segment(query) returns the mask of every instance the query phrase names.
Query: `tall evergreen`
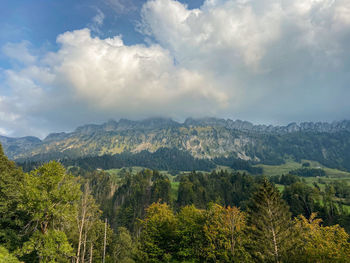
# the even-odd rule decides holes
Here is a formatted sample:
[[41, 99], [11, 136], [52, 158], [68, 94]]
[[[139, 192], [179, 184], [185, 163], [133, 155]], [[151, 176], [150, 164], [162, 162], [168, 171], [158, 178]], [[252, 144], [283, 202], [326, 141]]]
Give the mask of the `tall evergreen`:
[[253, 256], [257, 262], [289, 262], [287, 257], [293, 247], [293, 224], [291, 218], [291, 214], [287, 205], [284, 200], [282, 200], [279, 191], [270, 183], [265, 179], [251, 199], [249, 207], [248, 225], [249, 227], [247, 233], [251, 240], [249, 247]]

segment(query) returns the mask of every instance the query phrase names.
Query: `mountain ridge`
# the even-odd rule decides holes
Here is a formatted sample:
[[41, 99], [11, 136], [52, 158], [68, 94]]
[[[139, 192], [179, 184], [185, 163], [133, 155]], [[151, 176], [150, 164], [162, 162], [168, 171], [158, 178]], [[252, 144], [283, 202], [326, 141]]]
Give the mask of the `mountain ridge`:
[[[350, 120], [345, 120], [329, 122], [299, 122], [301, 123], [292, 122], [286, 125], [276, 125], [254, 124], [248, 121], [226, 119], [210, 117], [200, 118], [193, 118], [189, 117], [183, 122], [179, 122], [175, 121], [170, 118], [151, 118], [140, 120], [135, 120], [121, 119], [117, 121], [111, 119], [104, 123], [100, 124], [87, 124], [77, 127], [73, 132], [64, 132], [50, 133], [42, 140], [35, 136], [11, 137], [0, 135], [0, 142], [5, 142], [5, 140], [25, 140], [31, 138], [35, 139], [37, 141], [48, 141], [58, 137], [63, 137], [70, 134], [77, 133], [86, 133], [86, 134], [100, 130], [108, 131], [119, 130], [124, 130], [146, 128], [150, 129], [161, 128], [167, 128], [166, 124], [170, 123], [172, 127], [179, 127], [184, 126], [188, 127], [193, 126], [219, 126], [231, 129], [242, 131], [267, 132], [268, 133], [287, 133], [303, 131], [316, 132], [323, 132], [330, 133], [342, 131], [350, 131]], [[156, 125], [150, 125], [158, 122], [163, 122], [164, 126]]]
[[168, 118], [152, 118], [139, 121], [123, 119], [118, 121], [110, 120], [102, 124], [89, 124], [78, 127], [72, 132], [51, 133], [45, 139], [41, 140], [35, 137], [10, 138], [1, 136], [0, 140], [7, 155], [12, 159], [21, 161], [26, 160], [44, 160], [118, 154], [124, 152], [138, 153], [144, 150], [154, 152], [161, 148], [176, 148], [180, 150], [189, 152], [194, 158], [212, 158], [232, 156], [239, 159], [269, 164], [274, 163], [280, 163], [287, 158], [299, 159], [303, 158], [319, 161], [337, 168], [350, 169], [350, 155], [348, 159], [350, 148], [350, 121], [346, 120], [329, 123], [323, 122], [305, 122], [298, 124], [292, 123], [285, 126], [255, 125], [247, 121], [212, 118], [202, 118], [198, 119], [190, 118], [181, 123]]

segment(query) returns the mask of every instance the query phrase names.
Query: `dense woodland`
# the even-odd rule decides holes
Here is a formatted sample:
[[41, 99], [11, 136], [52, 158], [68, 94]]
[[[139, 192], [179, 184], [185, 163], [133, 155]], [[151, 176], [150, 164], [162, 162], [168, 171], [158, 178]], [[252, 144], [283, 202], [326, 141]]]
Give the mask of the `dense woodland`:
[[[218, 165], [221, 165], [229, 167], [235, 170], [244, 170], [252, 174], [262, 174], [262, 168], [258, 167], [254, 167], [252, 162], [244, 160], [238, 159], [232, 156], [228, 157], [221, 157], [210, 159], [202, 159], [194, 158], [190, 153], [173, 148], [161, 148], [153, 153], [147, 151], [143, 151], [136, 153], [124, 152], [120, 154], [96, 156], [88, 156], [74, 159], [68, 158], [58, 159], [65, 167], [76, 166], [89, 171], [95, 170], [99, 168], [106, 170], [111, 169], [137, 166], [146, 167], [152, 170], [164, 170], [168, 171], [172, 174], [176, 174], [180, 171], [210, 171]], [[44, 163], [43, 162], [37, 161], [25, 161], [17, 163], [22, 167], [24, 171], [30, 171]]]
[[[326, 183], [322, 181], [311, 186], [305, 183], [303, 177], [295, 175], [282, 175], [268, 178], [236, 172], [194, 172], [177, 176], [178, 190], [175, 196], [172, 191], [172, 180], [156, 171], [144, 170], [134, 175], [127, 172], [120, 178], [103, 171], [73, 167], [68, 170], [58, 162], [45, 163], [26, 173], [6, 157], [0, 148], [0, 262], [102, 262], [104, 257], [106, 262], [350, 262], [350, 215], [343, 205], [350, 200], [350, 186], [340, 183]], [[285, 187], [282, 193], [275, 187], [276, 183]]]
[[[179, 150], [175, 148], [170, 149], [168, 148], [161, 148], [153, 153], [147, 151], [143, 151], [136, 153], [124, 152], [120, 154], [96, 156], [88, 156], [74, 159], [68, 158], [59, 159], [61, 163], [66, 166], [77, 166], [86, 170], [95, 170], [99, 168], [106, 170], [114, 168], [119, 168], [137, 166], [146, 167], [155, 170], [164, 170], [169, 171], [175, 174], [179, 171], [191, 171], [195, 170], [208, 171], [215, 168], [216, 164], [208, 159], [201, 159], [195, 158], [187, 152]], [[24, 170], [29, 171], [35, 167], [39, 166], [42, 162], [32, 161], [20, 162], [19, 164]]]

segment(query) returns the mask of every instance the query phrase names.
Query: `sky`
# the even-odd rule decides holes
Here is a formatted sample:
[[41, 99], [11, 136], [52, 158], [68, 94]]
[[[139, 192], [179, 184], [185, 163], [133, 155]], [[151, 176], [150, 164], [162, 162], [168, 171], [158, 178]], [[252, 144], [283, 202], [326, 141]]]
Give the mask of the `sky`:
[[283, 125], [291, 122], [314, 121], [335, 121], [350, 118], [350, 0], [192, 0], [188, 1], [160, 0], [1, 0], [0, 7], [0, 135], [15, 137], [31, 135], [43, 138], [50, 132], [70, 131], [80, 125], [91, 123], [101, 123], [111, 119], [127, 118], [136, 120], [152, 117], [169, 117], [182, 122], [187, 117], [215, 117], [246, 120], [258, 123]]

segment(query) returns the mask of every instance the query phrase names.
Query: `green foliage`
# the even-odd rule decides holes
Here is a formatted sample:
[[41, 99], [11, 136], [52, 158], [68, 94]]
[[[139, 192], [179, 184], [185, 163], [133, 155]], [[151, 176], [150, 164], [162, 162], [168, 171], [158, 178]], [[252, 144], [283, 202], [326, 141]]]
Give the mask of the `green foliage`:
[[[72, 260], [81, 259], [81, 263], [90, 258], [94, 262], [101, 261], [103, 248], [105, 223], [101, 221], [99, 209], [91, 195], [90, 183], [102, 202], [102, 189], [97, 186], [99, 181], [86, 183], [80, 178], [75, 178], [67, 173], [62, 165], [56, 162], [51, 162], [43, 165], [26, 175], [4, 156], [0, 148], [0, 209], [0, 244], [4, 246], [17, 255], [25, 262], [68, 262]], [[106, 262], [113, 262], [113, 247], [114, 233], [107, 225], [107, 251]], [[1, 255], [10, 259], [2, 247]], [[78, 181], [83, 182], [85, 187], [81, 187]], [[84, 195], [80, 194], [82, 188]]]
[[69, 258], [74, 255], [73, 250], [67, 239], [66, 234], [62, 231], [52, 229], [48, 229], [45, 233], [39, 232], [35, 232], [28, 241], [24, 243], [18, 254], [22, 256], [26, 254], [31, 254], [33, 251], [37, 255], [39, 262], [46, 263], [65, 262], [69, 262]]
[[13, 255], [9, 253], [7, 249], [2, 246], [0, 246], [0, 263], [20, 263], [20, 261]]
[[256, 193], [252, 197], [250, 205], [249, 204], [248, 228], [247, 233], [251, 241], [249, 245], [253, 257], [260, 262], [283, 262], [288, 259], [289, 254], [293, 248], [293, 225], [291, 219], [291, 215], [287, 206], [284, 200], [282, 200], [279, 192], [273, 185], [266, 180], [265, 179]]
[[[124, 152], [120, 154], [110, 155], [95, 156], [81, 157], [77, 159], [64, 159], [63, 164], [67, 166], [75, 165], [88, 170], [94, 170], [98, 168], [101, 168], [105, 170], [117, 168], [140, 166], [155, 170], [180, 171], [191, 171], [196, 170], [209, 171], [215, 168], [215, 164], [207, 159], [199, 159], [195, 158], [189, 153], [185, 151], [182, 151], [176, 148], [160, 148], [153, 153], [148, 151], [143, 151], [136, 153]], [[24, 166], [29, 167], [31, 166], [27, 163], [23, 163]], [[35, 166], [35, 162], [30, 165]]]
[[203, 252], [205, 237], [203, 226], [206, 220], [205, 216], [205, 212], [196, 208], [192, 205], [193, 206], [188, 206], [182, 207], [180, 211], [176, 216], [177, 220], [176, 239], [177, 253], [176, 257], [182, 262], [201, 261], [205, 261], [205, 255]]
[[299, 168], [301, 169], [292, 170], [289, 172], [290, 174], [299, 176], [304, 177], [321, 177], [326, 176], [326, 172], [322, 169], [308, 168]]
[[71, 175], [66, 174], [64, 167], [60, 164], [56, 162], [51, 162], [40, 167], [29, 174], [25, 174], [25, 187], [20, 208], [25, 211], [31, 218], [31, 223], [29, 226], [34, 232], [38, 227], [44, 235], [49, 229], [62, 229], [67, 221], [75, 218], [76, 212], [76, 202], [79, 198], [81, 194], [80, 187]]
[[326, 263], [337, 262], [337, 263], [350, 261], [350, 250], [349, 235], [338, 225], [331, 226], [327, 227], [321, 226], [322, 219], [316, 219], [316, 214], [313, 213], [308, 220], [303, 215], [295, 219], [296, 223], [296, 230], [300, 235], [298, 240], [300, 249], [295, 256], [295, 262], [315, 262]]
[[145, 219], [141, 222], [143, 229], [140, 239], [141, 243], [141, 251], [143, 252], [143, 256], [146, 262], [169, 262], [175, 250], [175, 243], [176, 223], [176, 219], [171, 209], [166, 204], [154, 203], [147, 209], [147, 213]]
[[256, 183], [259, 179], [259, 177], [254, 177], [246, 174], [236, 173], [229, 173], [226, 171], [215, 172], [215, 171], [209, 174], [197, 173], [193, 173], [181, 177], [179, 187], [177, 204], [179, 207], [193, 204], [199, 208], [205, 208], [209, 202], [215, 202], [227, 206], [229, 205], [245, 207], [245, 203], [249, 198], [252, 192], [255, 188]]
[[302, 165], [303, 168], [307, 168], [310, 167], [310, 163], [308, 162], [303, 162]]
[[[68, 175], [61, 164], [54, 162], [43, 165], [26, 175], [4, 156], [0, 150], [0, 262], [18, 262], [15, 255], [25, 262], [101, 262], [103, 253], [105, 226], [104, 218], [107, 217], [113, 229], [107, 223], [106, 262], [122, 262], [126, 263], [139, 262], [349, 262], [350, 253], [349, 236], [343, 228], [334, 224], [338, 223], [350, 229], [350, 216], [341, 204], [349, 202], [349, 186], [345, 183], [329, 182], [325, 177], [322, 184], [292, 175], [270, 177], [273, 182], [284, 186], [283, 201], [279, 192], [272, 184], [258, 176], [223, 171], [206, 174], [194, 172], [178, 176], [179, 184], [176, 204], [172, 204], [170, 179], [156, 171], [144, 170], [132, 175], [126, 169], [122, 176], [117, 177], [102, 171], [88, 171], [74, 166], [71, 170], [78, 178]], [[325, 226], [320, 225], [321, 221], [315, 218], [314, 212], [318, 212]], [[281, 145], [280, 141], [268, 137], [271, 142]], [[291, 215], [299, 217], [292, 221]]]
[[261, 174], [263, 173], [263, 169], [260, 167], [256, 167], [252, 166], [251, 162], [245, 160], [239, 159], [232, 157], [217, 157], [213, 159], [213, 162], [218, 165], [222, 165], [227, 166], [235, 170], [244, 170], [251, 174]]
[[280, 177], [280, 175], [272, 176], [268, 179], [272, 182], [276, 184], [286, 185], [290, 185], [297, 182], [300, 182], [301, 180], [298, 176], [289, 174], [285, 175], [282, 174]]
[[[102, 219], [95, 221], [90, 230], [88, 236], [88, 242], [86, 242], [87, 247], [86, 260], [90, 259], [92, 256], [92, 262], [102, 262], [103, 256], [104, 241], [105, 223]], [[106, 242], [106, 263], [110, 263], [115, 262], [114, 244], [113, 243], [115, 239], [115, 234], [110, 226], [107, 223]], [[92, 254], [91, 251], [91, 246], [92, 248]]]
[[153, 171], [152, 182], [153, 182], [151, 190], [151, 202], [155, 202], [155, 201], [159, 202], [161, 201], [166, 203], [170, 203], [171, 185], [170, 180], [166, 177], [162, 175], [157, 171]]
[[171, 187], [169, 179], [165, 176], [160, 174], [156, 171], [145, 170], [135, 175], [127, 175], [121, 183], [113, 196], [113, 200], [114, 216], [110, 218], [113, 226], [115, 229], [120, 226], [126, 227], [129, 231], [134, 232], [137, 230], [136, 222], [138, 221], [138, 218], [143, 218], [147, 207], [154, 202], [170, 202]]
[[140, 248], [142, 256], [138, 261], [155, 262], [235, 262], [250, 262], [250, 257], [243, 245], [245, 241], [243, 233], [245, 226], [245, 215], [236, 207], [229, 207], [225, 208], [217, 204], [213, 204], [206, 210], [202, 210], [198, 209], [193, 206], [186, 206], [182, 208], [178, 214], [174, 215], [167, 205], [163, 204], [155, 203], [148, 208], [146, 217], [142, 222], [143, 227], [140, 240]]
[[126, 228], [122, 227], [118, 228], [118, 229], [116, 238], [114, 242], [114, 251], [115, 257], [114, 257], [117, 262], [124, 263], [133, 263], [134, 261], [134, 257], [139, 253], [134, 245], [132, 237], [130, 233]]
[[335, 193], [335, 196], [339, 198], [350, 199], [350, 187], [347, 182], [337, 181], [335, 181], [331, 183], [331, 185], [334, 189]]
[[248, 262], [252, 260], [244, 247], [246, 240], [243, 232], [246, 227], [245, 218], [245, 214], [240, 211], [237, 207], [229, 207], [225, 208], [216, 204], [211, 204], [206, 213], [206, 220], [204, 226], [204, 232], [206, 240], [203, 251], [205, 255], [205, 261], [210, 262]]
[[0, 244], [3, 244], [7, 249], [14, 250], [23, 240], [23, 235], [19, 235], [19, 233], [23, 227], [27, 218], [23, 211], [19, 210], [18, 207], [20, 205], [22, 196], [24, 192], [24, 174], [20, 169], [16, 167], [15, 162], [9, 161], [2, 151], [1, 143], [0, 145]]
[[293, 217], [301, 214], [309, 217], [312, 213], [321, 209], [320, 204], [319, 206], [320, 194], [319, 189], [312, 187], [300, 182], [295, 183], [290, 185], [291, 186], [286, 186], [283, 192], [283, 198], [287, 203], [290, 207]]
[[[96, 225], [101, 225], [101, 219], [100, 221], [101, 212], [98, 207], [94, 199], [91, 194], [90, 187], [87, 181], [82, 188], [83, 193], [80, 198], [78, 208], [78, 212], [76, 216], [76, 224], [72, 225], [74, 229], [70, 232], [76, 234], [76, 236], [71, 235], [70, 237], [74, 244], [77, 252], [75, 257], [81, 262], [85, 262], [85, 257], [87, 253], [87, 245], [96, 246], [96, 240], [105, 234], [103, 232], [94, 232], [94, 228], [96, 228]], [[76, 245], [74, 241], [78, 241]], [[78, 232], [73, 230], [78, 229]], [[91, 251], [88, 252], [91, 254]]]

